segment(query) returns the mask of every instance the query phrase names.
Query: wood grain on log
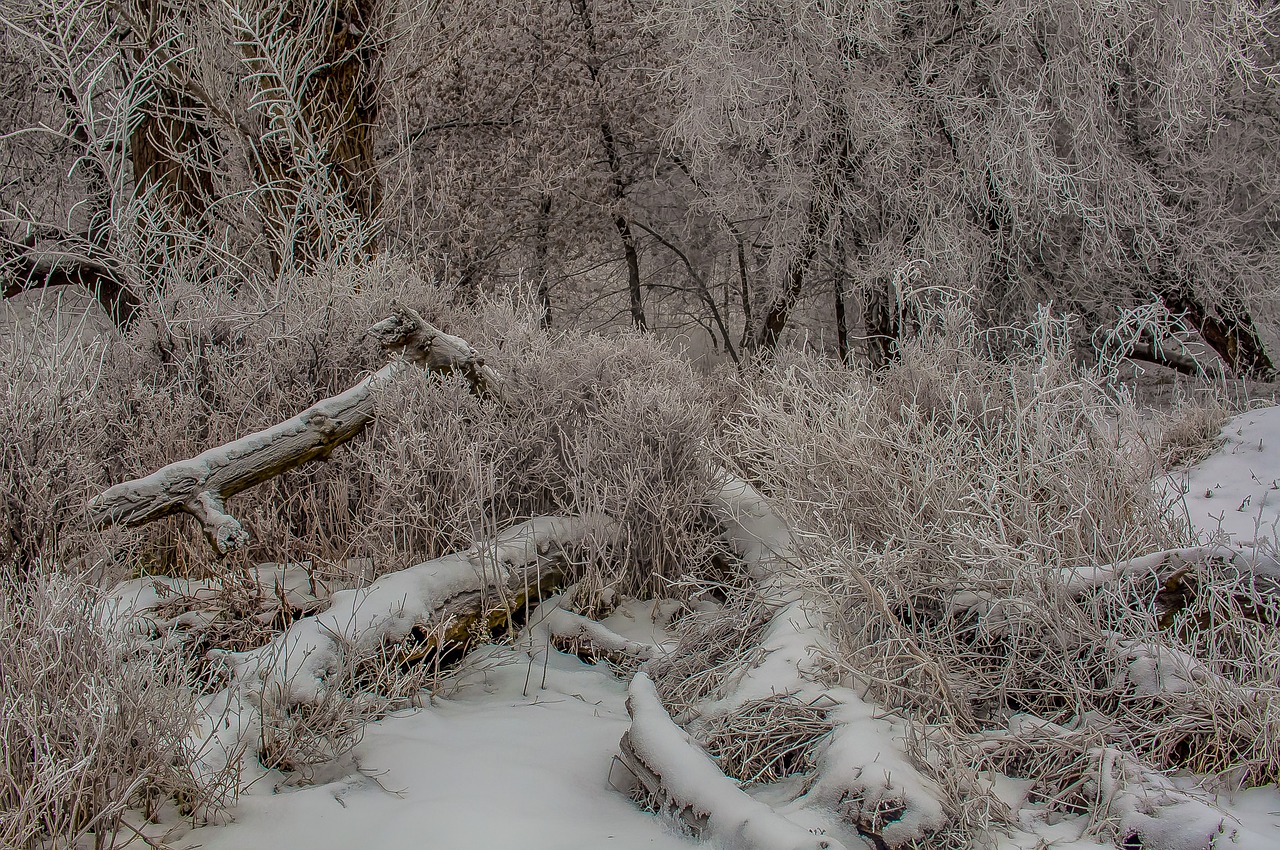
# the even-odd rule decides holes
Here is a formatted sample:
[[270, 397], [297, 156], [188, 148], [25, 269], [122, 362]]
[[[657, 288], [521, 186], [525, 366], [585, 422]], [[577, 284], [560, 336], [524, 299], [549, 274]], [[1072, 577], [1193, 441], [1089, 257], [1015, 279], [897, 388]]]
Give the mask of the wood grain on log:
[[293, 417], [258, 432], [169, 465], [145, 477], [117, 484], [90, 501], [88, 509], [90, 523], [99, 526], [114, 524], [138, 526], [175, 513], [185, 512], [199, 520], [211, 545], [222, 555], [245, 545], [250, 535], [226, 509], [225, 503], [231, 496], [315, 459], [326, 459], [336, 447], [360, 434], [374, 417], [374, 390], [391, 382], [412, 365], [440, 373], [457, 372], [464, 375], [478, 395], [500, 395], [501, 380], [466, 341], [437, 329], [408, 307], [397, 306], [393, 315], [369, 329], [384, 348], [401, 356], [346, 391], [322, 400]]

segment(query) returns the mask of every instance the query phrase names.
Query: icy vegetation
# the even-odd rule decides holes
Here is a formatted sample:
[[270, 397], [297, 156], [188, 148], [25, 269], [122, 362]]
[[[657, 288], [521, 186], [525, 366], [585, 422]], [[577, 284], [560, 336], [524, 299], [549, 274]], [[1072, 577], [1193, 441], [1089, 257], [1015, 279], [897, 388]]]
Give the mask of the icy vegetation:
[[[198, 415], [207, 439], [163, 448], [137, 442], [135, 433], [172, 433], [190, 405], [143, 406], [122, 373], [188, 387], [182, 372], [141, 370], [145, 349], [104, 340], [12, 349], [6, 446], [34, 445], [41, 470], [58, 457], [65, 474], [51, 480], [11, 447], [2, 457], [23, 498], [6, 502], [13, 542], [56, 528], [39, 551], [112, 591], [43, 571], [11, 548], [4, 600], [6, 758], [15, 781], [3, 799], [5, 844], [19, 847], [55, 837], [228, 847], [307, 837], [309, 846], [413, 846], [426, 831], [454, 846], [684, 846], [689, 839], [758, 850], [964, 846], [1115, 846], [1178, 850], [1267, 847], [1280, 744], [1276, 713], [1280, 596], [1270, 493], [1280, 430], [1274, 409], [1249, 409], [1223, 423], [1223, 399], [1140, 414], [1117, 373], [1075, 361], [1067, 323], [1046, 315], [997, 350], [953, 304], [879, 374], [794, 354], [755, 369], [700, 375], [648, 339], [543, 334], [517, 306], [491, 301], [463, 311], [437, 296], [430, 318], [466, 333], [504, 380], [501, 396], [476, 394], [464, 379], [409, 369], [376, 390], [369, 428], [335, 449], [327, 467], [305, 467], [246, 491], [229, 505], [252, 535], [240, 552], [217, 559], [189, 526], [166, 520], [129, 529], [76, 525], [94, 494], [268, 426], [361, 379], [350, 369], [292, 397], [265, 397], [302, 383], [259, 367], [255, 352], [278, 343], [249, 310], [229, 334], [239, 342], [187, 362], [205, 373]], [[59, 650], [39, 635], [66, 634], [97, 665], [63, 684], [98, 726], [49, 717], [24, 691]], [[373, 275], [349, 301], [344, 321], [372, 326], [396, 289]], [[348, 325], [300, 322], [289, 339], [321, 332], [373, 350]], [[160, 735], [150, 748], [111, 749], [140, 724]], [[102, 428], [103, 412], [129, 403], [141, 414], [120, 427]], [[61, 387], [58, 407], [40, 407], [48, 386]], [[69, 730], [55, 742], [41, 732], [53, 722]], [[1185, 425], [1216, 410], [1213, 429]], [[253, 409], [226, 402], [249, 391]]]

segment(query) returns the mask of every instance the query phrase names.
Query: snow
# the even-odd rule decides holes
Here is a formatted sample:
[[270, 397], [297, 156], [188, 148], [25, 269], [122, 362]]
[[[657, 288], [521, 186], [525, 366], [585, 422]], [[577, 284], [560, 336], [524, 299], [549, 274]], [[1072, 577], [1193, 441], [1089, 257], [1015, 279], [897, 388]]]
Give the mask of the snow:
[[1280, 407], [1268, 407], [1249, 411], [1233, 418], [1224, 426], [1220, 434], [1221, 444], [1210, 457], [1181, 474], [1172, 476], [1168, 486], [1172, 496], [1184, 493], [1186, 514], [1193, 526], [1215, 542], [1225, 543], [1247, 554], [1256, 554], [1267, 560], [1274, 560], [1280, 520]]
[[371, 650], [383, 642], [404, 638], [418, 623], [423, 623], [440, 603], [465, 591], [480, 590], [492, 579], [505, 586], [511, 570], [534, 562], [548, 547], [564, 541], [578, 541], [593, 533], [611, 535], [615, 523], [601, 516], [577, 517], [539, 517], [506, 530], [490, 542], [382, 576], [366, 588], [335, 592], [330, 608], [318, 615], [297, 621], [288, 630], [264, 647], [244, 653], [219, 653], [241, 683], [265, 682], [278, 687], [281, 702], [318, 702], [323, 698], [329, 677], [341, 667], [342, 644], [349, 643], [361, 650]]
[[619, 739], [630, 723], [624, 705], [625, 686], [607, 671], [554, 651], [531, 664], [529, 655], [510, 647], [485, 647], [472, 657], [468, 673], [454, 683], [449, 696], [435, 699], [428, 708], [393, 715], [370, 725], [347, 763], [347, 776], [327, 784], [298, 787], [286, 786], [280, 773], [266, 773], [243, 794], [229, 825], [203, 827], [168, 840], [172, 847], [200, 845], [207, 850], [249, 850], [292, 847], [323, 850], [365, 847], [375, 850], [418, 850], [423, 847], [546, 850], [601, 848], [621, 850], [686, 850], [695, 845], [659, 819], [645, 813], [609, 785]]
[[[169, 833], [167, 844], [221, 850], [289, 847], [394, 850], [430, 846], [457, 848], [689, 848], [696, 845], [663, 819], [644, 813], [610, 785], [620, 738], [628, 730], [635, 747], [681, 769], [664, 779], [672, 791], [715, 810], [718, 848], [755, 842], [798, 847], [840, 846], [804, 821], [823, 798], [857, 791], [868, 808], [899, 801], [906, 804], [902, 833], [942, 824], [937, 792], [901, 753], [902, 730], [851, 691], [831, 691], [841, 726], [821, 755], [825, 775], [807, 791], [766, 805], [763, 794], [740, 791], [667, 715], [646, 675], [636, 676], [631, 687], [634, 723], [625, 706], [626, 687], [609, 670], [545, 648], [536, 624], [523, 645], [485, 647], [472, 654], [464, 671], [425, 708], [389, 716], [367, 727], [361, 742], [336, 768], [307, 786], [290, 785], [281, 774], [249, 764], [245, 780], [254, 779], [225, 823]], [[1093, 814], [1067, 815], [1027, 801], [1027, 784], [989, 773], [983, 776], [1016, 813], [1019, 830], [990, 838], [997, 850], [1090, 850], [1112, 846], [1098, 841], [1100, 818], [1119, 836], [1138, 835], [1149, 850], [1271, 850], [1280, 844], [1280, 790], [1274, 785], [1216, 796], [1196, 786], [1197, 777], [1153, 775], [1118, 754], [1100, 751], [1099, 798], [1107, 807]], [[1221, 449], [1169, 483], [1205, 545], [1063, 574], [1064, 583], [1080, 591], [1127, 573], [1154, 569], [1168, 558], [1195, 561], [1229, 544], [1239, 562], [1260, 556], [1273, 564], [1280, 505], [1280, 407], [1243, 413], [1224, 428]], [[722, 710], [791, 682], [803, 696], [816, 696], [808, 665], [822, 642], [821, 622], [788, 589], [781, 568], [795, 554], [789, 533], [750, 484], [727, 477], [709, 507], [727, 520], [733, 540], [756, 574], [779, 591], [780, 609], [765, 637], [768, 660], [727, 696]], [[349, 637], [398, 631], [422, 612], [402, 609], [409, 599], [425, 610], [442, 592], [475, 581], [479, 565], [537, 556], [536, 533], [528, 540], [504, 540], [505, 552], [471, 552], [388, 576], [361, 592], [337, 593], [329, 613], [285, 638], [302, 657], [329, 651], [323, 629]], [[1203, 673], [1195, 660], [1160, 648], [1118, 643], [1112, 649], [1127, 659], [1131, 683], [1142, 692], [1177, 691]], [[671, 603], [624, 602], [602, 625], [636, 645], [670, 648], [663, 626], [675, 612]], [[143, 612], [159, 598], [152, 579], [119, 587], [112, 603], [122, 612]], [[253, 710], [227, 695], [240, 718]]]
[[675, 800], [693, 808], [695, 816], [709, 816], [709, 829], [730, 847], [767, 847], [782, 850], [835, 850], [844, 846], [832, 839], [816, 835], [778, 814], [769, 806], [744, 793], [669, 716], [648, 676], [642, 672], [633, 677], [629, 691], [633, 722], [629, 734], [632, 747], [646, 763], [662, 765], [666, 772], [662, 774], [663, 785]]

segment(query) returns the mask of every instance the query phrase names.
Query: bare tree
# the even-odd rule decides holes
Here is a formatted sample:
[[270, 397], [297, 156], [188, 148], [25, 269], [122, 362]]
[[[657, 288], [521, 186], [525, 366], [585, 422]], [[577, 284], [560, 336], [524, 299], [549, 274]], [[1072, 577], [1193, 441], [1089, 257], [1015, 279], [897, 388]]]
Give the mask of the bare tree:
[[1238, 372], [1259, 376], [1272, 374], [1252, 314], [1273, 309], [1268, 283], [1276, 274], [1274, 235], [1263, 223], [1274, 218], [1279, 192], [1267, 153], [1276, 139], [1276, 94], [1266, 49], [1266, 8], [1251, 1], [1188, 7], [1173, 14], [1164, 3], [1129, 4], [1122, 10], [1064, 7], [1048, 2], [857, 4], [758, 0], [748, 3], [673, 3], [660, 14], [675, 43], [667, 76], [684, 98], [673, 132], [723, 209], [740, 218], [750, 209], [761, 223], [758, 240], [769, 247], [772, 286], [755, 339], [765, 348], [775, 345], [797, 299], [805, 296], [815, 250], [845, 251], [852, 283], [881, 346], [898, 331], [894, 311], [923, 288], [973, 290], [991, 322], [1047, 300], [1102, 322], [1110, 308], [1158, 297], [1190, 323]]

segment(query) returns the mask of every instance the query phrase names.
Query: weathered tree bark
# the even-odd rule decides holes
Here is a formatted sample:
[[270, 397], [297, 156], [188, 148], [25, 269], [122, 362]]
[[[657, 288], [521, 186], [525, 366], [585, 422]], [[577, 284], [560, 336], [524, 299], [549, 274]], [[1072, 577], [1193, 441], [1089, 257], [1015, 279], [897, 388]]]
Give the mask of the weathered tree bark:
[[[364, 244], [359, 247], [370, 254], [376, 249], [376, 217], [381, 204], [381, 184], [376, 167], [374, 130], [380, 107], [379, 92], [382, 42], [377, 31], [380, 0], [340, 0], [332, 5], [329, 24], [303, 32], [307, 14], [295, 3], [287, 4], [279, 23], [298, 39], [322, 38], [315, 68], [308, 74], [300, 98], [304, 129], [324, 161], [320, 164], [347, 214], [362, 225]], [[293, 144], [272, 135], [255, 145], [256, 166], [262, 185], [272, 189], [264, 194], [268, 207], [268, 220], [293, 223], [291, 245], [281, 246], [288, 255], [273, 257], [277, 268], [292, 264], [307, 270], [327, 260], [334, 250], [332, 234], [311, 220], [305, 206], [309, 170], [316, 165], [301, 163]], [[267, 59], [246, 47], [245, 63], [258, 74], [271, 64]], [[265, 8], [274, 10], [276, 5], [259, 2]]]
[[[206, 161], [215, 142], [212, 133], [199, 120], [206, 108], [200, 100], [184, 89], [183, 84], [160, 69], [154, 74], [155, 93], [139, 106], [141, 116], [130, 134], [129, 153], [136, 189], [140, 195], [154, 190], [162, 201], [170, 205], [180, 220], [199, 218], [214, 195], [212, 164]], [[151, 61], [162, 40], [160, 30], [165, 18], [172, 18], [176, 12], [168, 0], [136, 0], [120, 17], [130, 29], [138, 27], [131, 53], [135, 62], [142, 66]]]
[[1233, 372], [1241, 376], [1266, 381], [1276, 380], [1277, 372], [1260, 339], [1256, 325], [1245, 306], [1237, 300], [1229, 299], [1215, 307], [1204, 304], [1184, 287], [1165, 285], [1157, 293], [1170, 313], [1184, 318], [1219, 355]]
[[369, 330], [385, 348], [403, 355], [344, 392], [316, 403], [291, 419], [183, 461], [175, 462], [145, 477], [115, 485], [89, 502], [89, 520], [96, 525], [122, 524], [135, 527], [181, 511], [199, 520], [212, 546], [222, 555], [244, 545], [249, 533], [224, 509], [227, 498], [312, 460], [325, 458], [338, 446], [361, 433], [373, 418], [374, 390], [394, 379], [412, 364], [436, 372], [463, 373], [478, 394], [499, 394], [502, 381], [465, 340], [440, 331], [407, 307], [397, 307], [395, 314]]

